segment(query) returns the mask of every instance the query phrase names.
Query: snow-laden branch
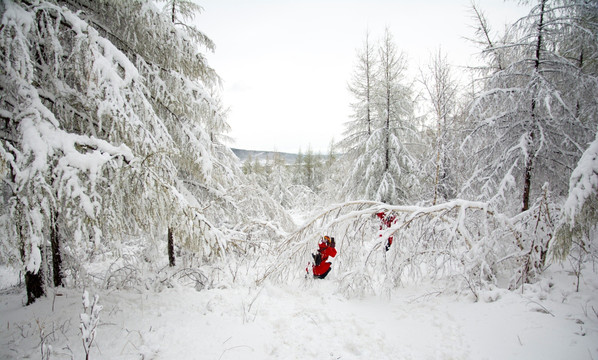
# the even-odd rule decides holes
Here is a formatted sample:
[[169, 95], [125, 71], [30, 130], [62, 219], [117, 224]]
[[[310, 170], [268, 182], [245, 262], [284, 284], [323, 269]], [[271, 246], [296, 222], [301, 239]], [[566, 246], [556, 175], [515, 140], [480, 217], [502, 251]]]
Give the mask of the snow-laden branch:
[[[511, 287], [515, 287], [532, 279], [534, 274], [545, 265], [547, 242], [552, 233], [552, 222], [547, 199], [543, 200], [533, 206], [529, 211], [512, 218], [497, 212], [490, 203], [458, 199], [431, 206], [394, 206], [374, 201], [356, 201], [335, 205], [317, 214], [286, 239], [277, 249], [278, 256], [260, 280], [286, 281], [300, 278], [320, 238], [324, 235], [335, 237], [338, 254], [333, 261], [333, 279], [337, 280], [340, 289], [349, 294], [359, 294], [368, 289], [376, 293], [399, 285], [407, 281], [417, 281], [427, 278], [442, 279], [455, 282], [458, 289], [469, 289], [474, 291], [490, 284]], [[394, 215], [391, 227], [382, 226], [376, 214], [380, 212]], [[394, 240], [390, 246], [387, 241], [391, 236]], [[528, 266], [520, 269], [522, 263]]]
[[[343, 264], [343, 258], [360, 259], [350, 262], [351, 266], [368, 266], [368, 262], [374, 261], [373, 267], [382, 266], [385, 257], [380, 257], [385, 239], [391, 236], [402, 239], [392, 246], [390, 251], [401, 256], [421, 254], [417, 249], [423, 244], [415, 240], [423, 234], [435, 230], [444, 236], [428, 239], [426, 254], [431, 255], [446, 251], [446, 246], [455, 247], [466, 253], [475, 250], [482, 241], [478, 232], [488, 233], [481, 230], [491, 221], [504, 223], [504, 218], [495, 214], [489, 207], [487, 203], [462, 200], [454, 200], [449, 202], [432, 206], [393, 206], [379, 202], [369, 201], [356, 201], [335, 205], [321, 212], [308, 221], [299, 229], [288, 237], [277, 249], [279, 255], [275, 262], [267, 271], [262, 279], [293, 276], [293, 272], [300, 274], [303, 261], [308, 262], [310, 251], [314, 250], [320, 237], [324, 235], [337, 237], [338, 262]], [[378, 231], [378, 222], [374, 218], [378, 212], [395, 213], [396, 219], [392, 226], [382, 231]], [[338, 272], [351, 271], [346, 266], [339, 266]], [[435, 229], [425, 226], [430, 223]], [[374, 260], [371, 253], [377, 253]], [[396, 271], [401, 272], [397, 263]], [[459, 254], [452, 255], [461, 258]]]
[[595, 196], [598, 191], [598, 132], [595, 139], [587, 148], [580, 159], [570, 178], [569, 187], [569, 195], [563, 207], [563, 213], [572, 227], [575, 223], [575, 217], [581, 210], [585, 203], [590, 197]]

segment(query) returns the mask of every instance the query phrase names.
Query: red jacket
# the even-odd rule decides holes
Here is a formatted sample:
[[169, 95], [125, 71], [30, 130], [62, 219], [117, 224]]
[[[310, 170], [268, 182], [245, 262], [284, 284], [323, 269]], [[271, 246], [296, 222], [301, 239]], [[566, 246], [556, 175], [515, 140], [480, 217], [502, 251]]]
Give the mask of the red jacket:
[[380, 230], [391, 227], [394, 222], [397, 218], [392, 214], [391, 214], [387, 216], [385, 212], [380, 212], [376, 214], [377, 216], [381, 221]]
[[320, 243], [318, 251], [321, 253], [322, 259], [319, 265], [313, 266], [312, 271], [314, 276], [319, 276], [325, 273], [330, 269], [331, 263], [327, 262], [328, 257], [335, 257], [337, 253], [336, 249], [328, 246], [326, 243]]
[[[387, 216], [385, 212], [380, 212], [376, 214], [379, 219], [381, 220], [380, 229], [381, 230], [383, 230], [391, 227], [397, 218], [392, 214], [391, 214]], [[393, 236], [389, 236], [387, 240], [387, 250], [390, 245], [392, 245], [393, 240]], [[382, 233], [378, 236], [382, 237]]]

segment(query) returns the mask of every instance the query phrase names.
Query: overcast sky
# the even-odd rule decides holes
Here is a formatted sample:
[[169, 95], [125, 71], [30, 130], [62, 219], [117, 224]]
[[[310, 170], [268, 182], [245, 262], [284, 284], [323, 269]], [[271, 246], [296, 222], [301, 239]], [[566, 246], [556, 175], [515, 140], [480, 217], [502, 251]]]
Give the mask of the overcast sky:
[[[464, 38], [473, 36], [470, 0], [374, 1], [370, 0], [201, 0], [204, 11], [197, 19], [199, 28], [216, 43], [216, 52], [208, 55], [208, 62], [224, 80], [223, 101], [230, 109], [228, 120], [232, 128], [230, 135], [235, 141], [231, 146], [245, 149], [296, 152], [300, 149], [305, 153], [309, 146], [315, 152], [327, 153], [331, 140], [341, 140], [345, 122], [349, 119], [351, 97], [346, 86], [355, 68], [357, 50], [361, 48], [368, 28], [371, 40], [376, 41], [383, 35], [385, 27], [389, 27], [399, 49], [406, 53], [411, 75], [416, 76], [420, 67], [424, 68], [431, 53], [441, 47], [453, 65], [462, 66], [470, 63], [477, 50]], [[485, 12], [494, 30], [500, 30], [527, 11], [514, 1], [492, 0], [479, 0], [478, 5]]]

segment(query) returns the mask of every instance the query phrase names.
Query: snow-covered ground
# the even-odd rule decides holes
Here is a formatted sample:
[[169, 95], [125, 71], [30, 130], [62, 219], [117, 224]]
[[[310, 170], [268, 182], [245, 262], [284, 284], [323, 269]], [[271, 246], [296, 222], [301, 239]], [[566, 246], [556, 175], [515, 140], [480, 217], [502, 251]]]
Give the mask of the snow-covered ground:
[[[89, 288], [90, 295], [98, 293], [101, 306], [100, 323], [90, 354], [91, 359], [481, 359], [598, 359], [598, 280], [595, 273], [587, 270], [579, 293], [575, 293], [574, 278], [554, 264], [539, 283], [526, 286], [524, 291], [512, 292], [498, 289], [483, 293], [479, 302], [474, 302], [471, 296], [441, 293], [437, 285], [423, 284], [395, 290], [390, 296], [349, 299], [336, 292], [334, 273], [326, 280], [306, 280], [284, 285], [267, 283], [260, 287], [242, 285], [226, 288], [197, 291], [191, 287], [178, 285], [161, 291], [97, 291]], [[82, 291], [61, 289], [25, 308], [23, 289], [14, 288], [2, 290], [0, 297], [0, 359], [41, 358], [43, 329], [44, 346], [51, 346], [51, 359], [85, 358], [79, 328]]]

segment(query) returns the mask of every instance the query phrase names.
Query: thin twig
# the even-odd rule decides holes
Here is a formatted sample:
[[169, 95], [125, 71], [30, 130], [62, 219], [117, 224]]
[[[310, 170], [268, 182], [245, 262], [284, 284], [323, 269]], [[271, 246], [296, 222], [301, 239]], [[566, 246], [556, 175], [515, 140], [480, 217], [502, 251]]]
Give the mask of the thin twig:
[[251, 347], [247, 345], [239, 345], [229, 348], [225, 349], [222, 353], [219, 358], [219, 360], [221, 360], [224, 355], [227, 351], [239, 348], [243, 348], [244, 347], [248, 348], [252, 351], [254, 351], [255, 350]]

